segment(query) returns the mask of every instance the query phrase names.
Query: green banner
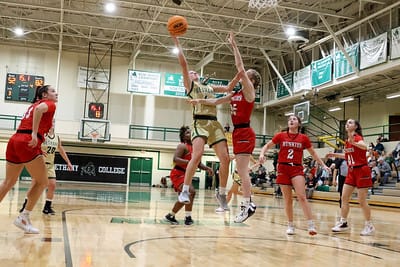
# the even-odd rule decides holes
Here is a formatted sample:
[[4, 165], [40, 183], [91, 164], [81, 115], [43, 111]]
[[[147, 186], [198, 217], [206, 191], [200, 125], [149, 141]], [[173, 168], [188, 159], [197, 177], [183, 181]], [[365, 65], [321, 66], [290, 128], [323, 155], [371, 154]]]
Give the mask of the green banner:
[[[277, 86], [277, 95], [276, 95], [278, 99], [281, 98], [285, 97], [290, 95], [290, 93], [280, 79], [278, 79]], [[287, 74], [282, 76], [283, 79], [288, 86], [291, 91], [293, 87], [293, 72]]]
[[[355, 71], [352, 67], [342, 51], [336, 51], [335, 54], [335, 69], [334, 73], [335, 75], [335, 79], [343, 77], [350, 74], [354, 73]], [[349, 56], [356, 67], [358, 68], [359, 59], [358, 54], [359, 50], [358, 48], [358, 44], [353, 46], [346, 49], [346, 51]]]
[[329, 82], [332, 81], [332, 56], [330, 55], [326, 57], [317, 61], [312, 62], [311, 64], [311, 68], [312, 86], [316, 87]]
[[185, 88], [183, 84], [183, 78], [182, 74], [178, 73], [165, 73], [164, 88], [164, 95], [175, 96], [185, 96], [186, 94]]

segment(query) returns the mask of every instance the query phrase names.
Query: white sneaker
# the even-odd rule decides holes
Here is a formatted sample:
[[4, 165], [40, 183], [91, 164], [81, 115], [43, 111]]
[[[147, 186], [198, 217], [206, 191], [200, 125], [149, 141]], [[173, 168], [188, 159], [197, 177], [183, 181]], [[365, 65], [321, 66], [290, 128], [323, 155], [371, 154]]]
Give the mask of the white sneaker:
[[332, 232], [343, 232], [348, 230], [349, 228], [347, 222], [340, 221], [332, 228]]
[[221, 208], [222, 208], [226, 211], [229, 211], [229, 208], [227, 204], [226, 195], [222, 195], [217, 192], [216, 194], [216, 198], [219, 203]]
[[178, 201], [181, 203], [188, 204], [190, 203], [189, 192], [187, 191], [183, 191], [179, 194], [178, 198]]
[[235, 223], [241, 223], [248, 219], [248, 218], [254, 214], [256, 209], [256, 205], [252, 202], [251, 202], [245, 205], [242, 201], [241, 210], [239, 214], [238, 214], [234, 220]]
[[373, 223], [365, 223], [365, 227], [364, 228], [360, 234], [362, 236], [368, 236], [372, 235], [375, 231], [375, 227], [371, 224]]
[[286, 234], [289, 235], [294, 235], [295, 234], [295, 230], [294, 226], [290, 225], [289, 225], [286, 231]]
[[215, 212], [219, 213], [220, 212], [225, 212], [225, 209], [223, 207], [219, 207], [215, 209]]
[[39, 232], [39, 230], [38, 229], [33, 227], [30, 221], [29, 216], [26, 215], [21, 213], [16, 219], [14, 222], [14, 225], [23, 230], [24, 230], [25, 233], [30, 234], [38, 234]]
[[313, 223], [309, 223], [308, 228], [309, 235], [313, 236], [317, 234], [317, 233], [314, 223], [312, 222]]

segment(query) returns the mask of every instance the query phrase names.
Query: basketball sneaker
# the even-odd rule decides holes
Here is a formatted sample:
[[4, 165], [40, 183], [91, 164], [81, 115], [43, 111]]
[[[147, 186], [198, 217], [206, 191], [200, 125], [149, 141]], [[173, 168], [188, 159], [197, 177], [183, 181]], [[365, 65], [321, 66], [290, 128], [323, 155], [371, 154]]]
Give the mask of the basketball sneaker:
[[44, 207], [44, 209], [42, 211], [43, 214], [50, 215], [55, 215], [55, 211], [51, 208], [53, 207]]
[[361, 231], [360, 235], [363, 236], [368, 236], [372, 235], [375, 231], [375, 228], [372, 223], [368, 222], [366, 222], [365, 225], [364, 229]]
[[347, 221], [340, 221], [332, 228], [332, 232], [343, 232], [348, 230], [349, 229]]
[[288, 225], [288, 227], [286, 231], [286, 234], [289, 235], [294, 235], [295, 233], [295, 227], [292, 225]]
[[239, 214], [235, 217], [234, 222], [237, 223], [241, 223], [248, 219], [248, 218], [254, 214], [256, 209], [256, 205], [252, 202], [245, 204], [242, 202], [241, 206], [241, 210]]
[[184, 221], [185, 225], [191, 225], [195, 222], [193, 221], [191, 216], [185, 216], [185, 220]]
[[174, 215], [171, 215], [169, 212], [165, 217], [165, 219], [171, 223], [173, 225], [178, 225], [179, 223], [176, 219]]
[[309, 235], [313, 236], [317, 234], [316, 228], [315, 227], [314, 222], [310, 221], [308, 225], [308, 229]]
[[226, 195], [222, 195], [218, 193], [220, 192], [216, 192], [216, 198], [220, 205], [220, 209], [221, 208], [225, 211], [229, 211], [229, 208], [227, 204]]
[[188, 204], [190, 203], [189, 192], [187, 191], [183, 191], [179, 194], [178, 198], [178, 201], [181, 203]]
[[24, 230], [25, 233], [30, 234], [38, 234], [39, 232], [39, 230], [37, 228], [33, 227], [30, 221], [29, 215], [27, 215], [23, 213], [21, 213], [16, 219], [14, 222], [14, 225], [23, 230]]

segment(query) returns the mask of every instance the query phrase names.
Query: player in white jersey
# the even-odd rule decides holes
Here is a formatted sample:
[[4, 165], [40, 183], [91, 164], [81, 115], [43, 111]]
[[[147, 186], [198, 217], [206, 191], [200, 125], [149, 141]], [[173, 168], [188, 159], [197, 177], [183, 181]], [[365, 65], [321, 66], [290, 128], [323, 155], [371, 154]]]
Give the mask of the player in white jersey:
[[[45, 140], [42, 144], [41, 148], [43, 153], [45, 157], [45, 162], [47, 170], [48, 182], [45, 205], [42, 212], [49, 215], [55, 215], [55, 212], [52, 207], [52, 201], [54, 197], [54, 193], [56, 188], [56, 176], [54, 162], [55, 156], [55, 152], [58, 150], [62, 158], [64, 159], [68, 166], [68, 170], [72, 171], [73, 167], [63, 147], [59, 135], [55, 134], [54, 127], [54, 121], [53, 126], [45, 136]], [[20, 212], [24, 209], [27, 202], [27, 198], [25, 198], [24, 204], [20, 211]]]

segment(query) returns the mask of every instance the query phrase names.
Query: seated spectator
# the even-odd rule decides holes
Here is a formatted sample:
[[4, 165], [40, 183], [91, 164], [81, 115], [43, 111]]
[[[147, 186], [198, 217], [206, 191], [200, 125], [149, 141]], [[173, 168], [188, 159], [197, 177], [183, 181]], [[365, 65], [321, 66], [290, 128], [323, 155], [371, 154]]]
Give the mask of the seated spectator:
[[392, 155], [394, 159], [395, 165], [397, 167], [399, 167], [400, 163], [400, 141], [396, 146], [394, 150], [392, 151]]
[[314, 178], [311, 172], [309, 172], [305, 174], [306, 178], [306, 196], [308, 199], [312, 197], [313, 193], [317, 186], [318, 179], [315, 176]]
[[376, 184], [379, 184], [381, 179], [380, 172], [379, 168], [377, 166], [377, 162], [374, 160], [369, 163], [369, 167], [371, 168], [371, 175], [373, 183], [373, 186], [371, 190], [371, 193], [374, 194], [374, 188]]
[[378, 160], [378, 169], [379, 167], [381, 177], [383, 177], [383, 178], [380, 183], [380, 185], [382, 185], [386, 184], [391, 176], [391, 168], [389, 164], [384, 160], [384, 157], [380, 157]]
[[377, 143], [374, 148], [373, 150], [377, 152], [379, 155], [383, 155], [384, 149], [384, 145], [380, 142], [382, 142], [383, 138], [382, 136], [379, 136], [376, 141]]

